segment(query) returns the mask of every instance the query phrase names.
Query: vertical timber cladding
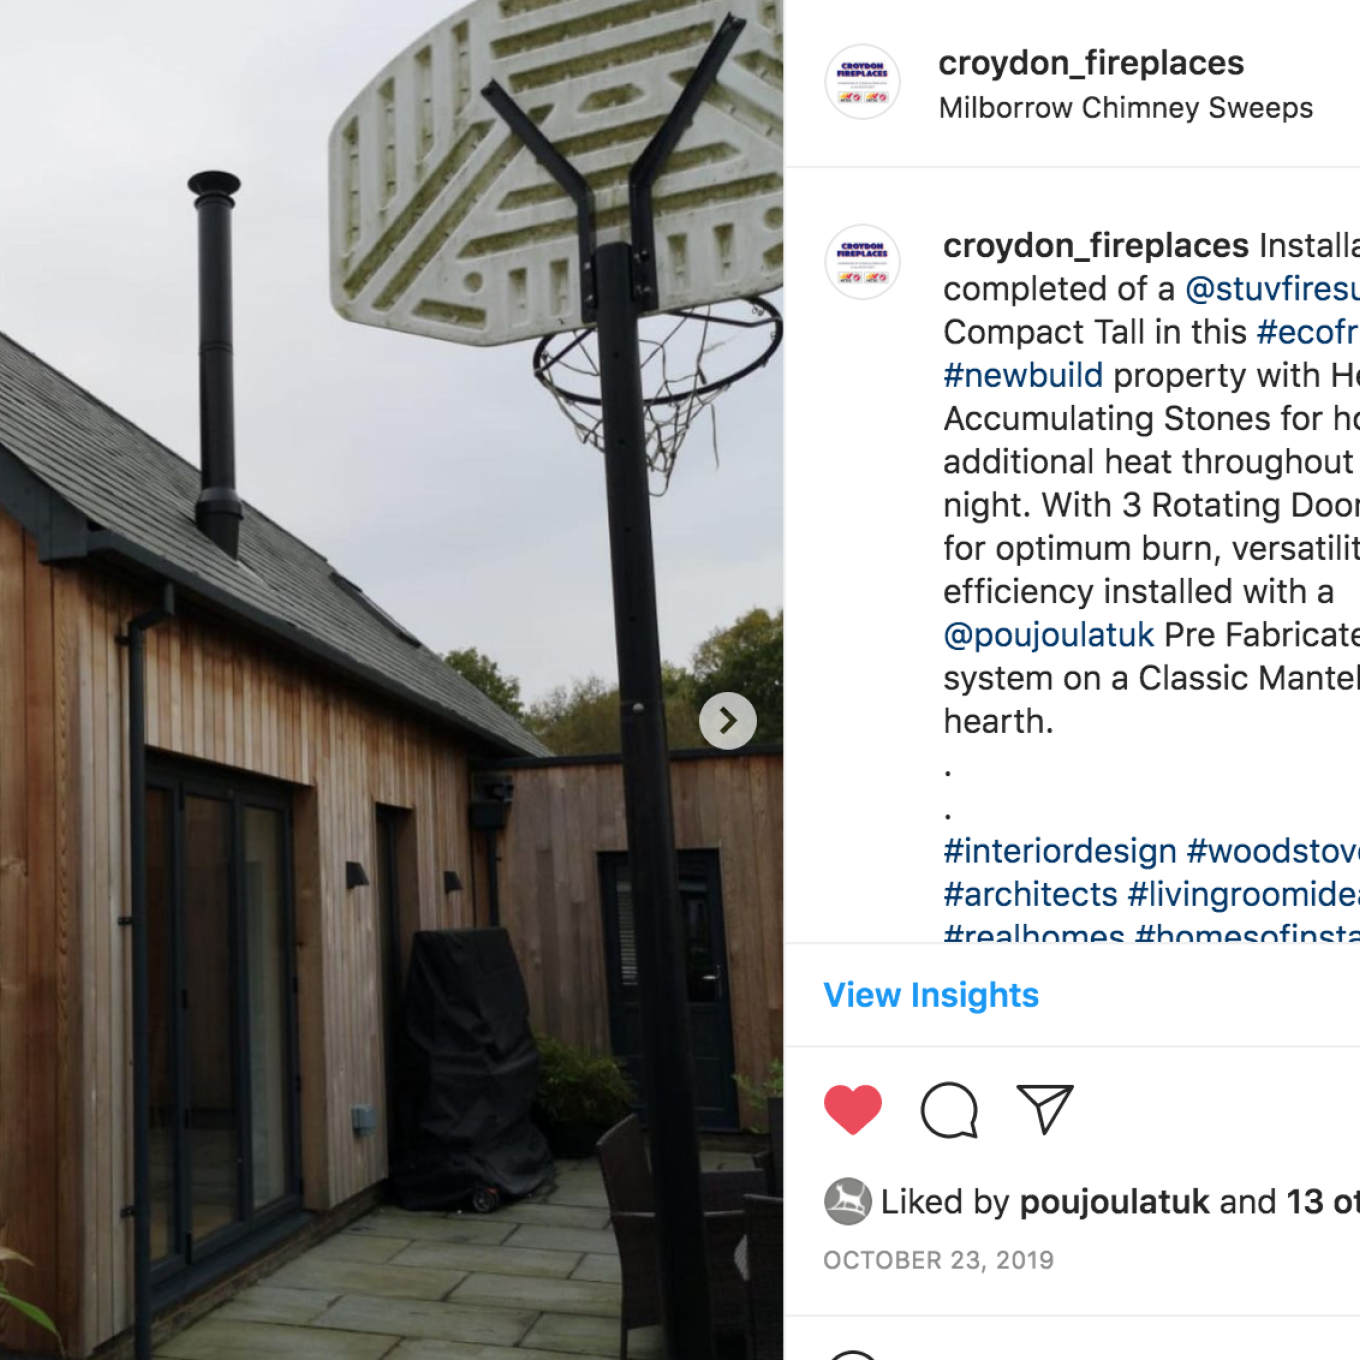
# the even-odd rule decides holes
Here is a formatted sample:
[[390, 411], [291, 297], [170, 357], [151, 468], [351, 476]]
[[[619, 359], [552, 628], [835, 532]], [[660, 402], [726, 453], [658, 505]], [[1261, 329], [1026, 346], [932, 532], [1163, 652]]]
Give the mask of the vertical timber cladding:
[[[79, 1198], [81, 1043], [77, 994], [82, 984], [73, 845], [77, 830], [74, 759], [75, 591], [38, 564], [34, 546], [13, 523], [0, 517], [0, 825], [0, 1123], [0, 1241], [32, 1258], [33, 1269], [13, 1265], [6, 1276], [20, 1296], [37, 1297], [54, 1313], [79, 1311], [81, 1278], [66, 1266], [77, 1257], [82, 1208]], [[0, 1316], [0, 1347], [45, 1349], [45, 1335], [7, 1309]]]
[[[607, 759], [598, 763], [515, 765], [511, 771], [515, 787], [511, 813], [500, 843], [500, 895], [502, 923], [510, 930], [528, 988], [533, 1025], [569, 1042], [607, 1053], [611, 1039], [598, 854], [627, 849], [621, 764]], [[782, 754], [756, 753], [672, 760], [671, 778], [677, 848], [719, 850], [737, 1072], [752, 1079], [762, 1078], [783, 1047], [782, 955], [783, 835]], [[741, 1117], [745, 1125], [755, 1116], [743, 1095]]]
[[[57, 1314], [70, 1355], [80, 1356], [131, 1325], [131, 1223], [119, 1214], [132, 1200], [130, 948], [118, 918], [128, 911], [126, 657], [114, 638], [152, 600], [89, 569], [53, 569], [38, 563], [32, 540], [0, 514], [0, 1155], [0, 1242], [33, 1257], [37, 1268], [9, 1273], [15, 1290]], [[455, 868], [469, 881], [467, 752], [457, 735], [182, 605], [184, 612], [147, 633], [147, 741], [156, 750], [295, 784], [294, 845], [298, 946], [303, 1173], [308, 1207], [333, 1207], [387, 1176], [386, 1136], [356, 1140], [350, 1128], [351, 1105], [382, 1100], [377, 951], [369, 888], [344, 889], [344, 861], [357, 858], [375, 881], [376, 803], [413, 809], [420, 927], [470, 924], [471, 893], [445, 895], [442, 872]], [[0, 1310], [0, 1349], [44, 1351], [43, 1335]]]

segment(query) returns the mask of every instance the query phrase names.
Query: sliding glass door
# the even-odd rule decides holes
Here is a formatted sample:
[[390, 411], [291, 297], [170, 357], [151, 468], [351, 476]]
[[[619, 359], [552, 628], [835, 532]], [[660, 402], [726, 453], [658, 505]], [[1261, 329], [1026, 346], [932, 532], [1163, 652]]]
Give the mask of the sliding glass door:
[[290, 816], [287, 797], [263, 786], [166, 768], [153, 770], [148, 787], [148, 893], [151, 957], [153, 1252], [162, 1276], [199, 1262], [293, 1209], [299, 1203]]

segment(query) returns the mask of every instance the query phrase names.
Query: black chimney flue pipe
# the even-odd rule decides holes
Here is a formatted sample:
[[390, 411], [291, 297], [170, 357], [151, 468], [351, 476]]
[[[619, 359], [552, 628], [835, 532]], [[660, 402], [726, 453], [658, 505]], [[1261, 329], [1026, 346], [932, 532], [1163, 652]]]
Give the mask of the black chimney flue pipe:
[[200, 424], [202, 488], [195, 511], [198, 527], [232, 558], [237, 558], [243, 506], [236, 489], [232, 313], [231, 216], [240, 182], [236, 176], [222, 171], [204, 171], [189, 180], [189, 189], [195, 194], [198, 223]]

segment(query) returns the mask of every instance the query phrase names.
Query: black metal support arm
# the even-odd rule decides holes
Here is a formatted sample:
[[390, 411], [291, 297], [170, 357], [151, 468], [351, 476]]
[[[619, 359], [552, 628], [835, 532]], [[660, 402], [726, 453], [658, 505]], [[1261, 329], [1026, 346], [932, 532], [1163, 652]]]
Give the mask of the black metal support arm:
[[[644, 312], [656, 309], [659, 300], [652, 189], [747, 24], [746, 20], [727, 14], [666, 119], [629, 171], [629, 202], [633, 270], [631, 287]], [[594, 193], [588, 182], [497, 81], [492, 81], [481, 91], [484, 98], [574, 202], [577, 211], [583, 325], [597, 321], [599, 291], [597, 279]]]
[[129, 771], [129, 842], [131, 899], [134, 1146], [134, 1353], [137, 1360], [152, 1360], [150, 1110], [150, 1034], [149, 938], [147, 918], [146, 827], [146, 738], [145, 633], [176, 613], [174, 586], [165, 582], [159, 605], [133, 618], [117, 641], [128, 649]]
[[634, 258], [634, 290], [644, 310], [654, 310], [659, 303], [653, 204], [653, 187], [684, 133], [692, 123], [702, 101], [715, 82], [720, 69], [746, 26], [746, 21], [727, 14], [667, 118], [632, 167], [629, 176], [630, 225]]
[[596, 320], [597, 296], [594, 278], [595, 232], [594, 192], [584, 177], [561, 153], [509, 94], [494, 80], [481, 91], [484, 98], [570, 197], [576, 206], [580, 255], [582, 319], [586, 324]]

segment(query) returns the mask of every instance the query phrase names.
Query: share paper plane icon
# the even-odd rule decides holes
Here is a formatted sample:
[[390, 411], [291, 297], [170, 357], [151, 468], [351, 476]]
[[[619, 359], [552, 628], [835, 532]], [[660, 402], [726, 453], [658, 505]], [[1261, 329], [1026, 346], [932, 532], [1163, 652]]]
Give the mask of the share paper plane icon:
[[1073, 1085], [1018, 1085], [1017, 1089], [1036, 1107], [1042, 1134], [1046, 1136], [1074, 1089]]

